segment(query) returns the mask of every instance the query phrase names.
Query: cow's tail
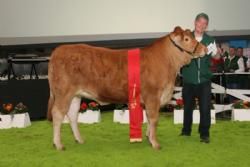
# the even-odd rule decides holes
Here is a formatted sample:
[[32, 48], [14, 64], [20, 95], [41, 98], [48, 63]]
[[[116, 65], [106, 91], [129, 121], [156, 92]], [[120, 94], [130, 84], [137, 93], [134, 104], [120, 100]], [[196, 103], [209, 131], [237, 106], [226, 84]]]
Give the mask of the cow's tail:
[[47, 118], [50, 122], [51, 121], [53, 120], [52, 113], [52, 109], [54, 104], [55, 98], [52, 91], [50, 91], [50, 95], [48, 103], [48, 105]]

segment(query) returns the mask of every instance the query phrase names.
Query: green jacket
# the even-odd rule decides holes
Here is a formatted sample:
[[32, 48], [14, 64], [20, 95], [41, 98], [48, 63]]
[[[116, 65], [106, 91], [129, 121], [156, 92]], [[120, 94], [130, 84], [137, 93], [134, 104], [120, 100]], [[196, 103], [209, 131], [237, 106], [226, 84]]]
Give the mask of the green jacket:
[[[181, 71], [182, 72], [183, 80], [184, 83], [193, 84], [198, 84], [206, 82], [211, 80], [212, 76], [212, 73], [210, 68], [211, 64], [211, 54], [207, 54], [203, 57], [194, 59], [191, 60], [191, 63], [183, 67]], [[201, 43], [207, 46], [211, 43], [215, 42], [214, 38], [204, 33], [203, 36]]]

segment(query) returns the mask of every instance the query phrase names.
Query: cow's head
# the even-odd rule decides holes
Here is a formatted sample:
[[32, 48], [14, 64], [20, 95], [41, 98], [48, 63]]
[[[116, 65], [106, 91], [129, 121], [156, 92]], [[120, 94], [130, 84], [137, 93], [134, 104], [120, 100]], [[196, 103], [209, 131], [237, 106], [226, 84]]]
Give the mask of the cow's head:
[[169, 38], [173, 46], [177, 48], [180, 52], [181, 55], [189, 56], [189, 58], [196, 58], [204, 56], [207, 51], [207, 48], [202, 44], [196, 40], [190, 30], [188, 29], [184, 31], [181, 27], [175, 27], [174, 31], [170, 33]]

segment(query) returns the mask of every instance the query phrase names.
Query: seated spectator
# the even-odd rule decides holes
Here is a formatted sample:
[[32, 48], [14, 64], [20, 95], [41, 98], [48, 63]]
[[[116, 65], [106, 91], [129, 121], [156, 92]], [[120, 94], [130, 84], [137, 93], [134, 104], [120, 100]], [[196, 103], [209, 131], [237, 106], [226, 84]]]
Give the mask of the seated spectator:
[[[242, 47], [238, 47], [237, 50], [237, 54], [236, 54], [238, 57], [243, 59], [244, 67], [244, 71], [247, 72], [248, 72], [247, 64], [247, 60], [248, 61], [246, 56], [243, 56], [243, 49]], [[247, 75], [242, 75], [238, 77], [241, 82], [240, 83], [240, 88], [243, 89], [248, 89], [248, 84], [249, 86], [248, 79], [249, 79]]]
[[242, 57], [240, 57], [236, 56], [236, 51], [235, 47], [230, 47], [229, 50], [229, 54], [226, 58], [225, 56], [224, 64], [224, 68], [226, 72], [233, 72], [231, 73], [236, 72], [234, 73], [240, 72], [244, 72], [245, 70], [244, 65], [244, 61]]
[[[247, 83], [247, 85], [246, 89], [250, 89], [250, 76], [248, 73], [247, 81], [246, 85]], [[250, 72], [250, 55], [248, 56], [247, 67], [247, 71]]]
[[[234, 47], [230, 47], [229, 49], [229, 53], [228, 57], [225, 58], [224, 62], [224, 66], [225, 72], [236, 73], [240, 72], [244, 72], [244, 62], [242, 57], [240, 57], [236, 56], [236, 49]], [[234, 75], [226, 75], [226, 87], [232, 89], [239, 89], [240, 87], [240, 82], [237, 81], [240, 81], [239, 77], [240, 76], [232, 74]], [[231, 102], [231, 103], [236, 99], [231, 96], [229, 98], [229, 102]]]
[[239, 58], [243, 58], [244, 64], [244, 71], [248, 72], [247, 71], [247, 57], [245, 56], [243, 56], [243, 48], [242, 47], [238, 47], [237, 50], [237, 54], [236, 54]]
[[247, 63], [247, 69], [249, 72], [250, 66], [250, 58], [249, 56]]

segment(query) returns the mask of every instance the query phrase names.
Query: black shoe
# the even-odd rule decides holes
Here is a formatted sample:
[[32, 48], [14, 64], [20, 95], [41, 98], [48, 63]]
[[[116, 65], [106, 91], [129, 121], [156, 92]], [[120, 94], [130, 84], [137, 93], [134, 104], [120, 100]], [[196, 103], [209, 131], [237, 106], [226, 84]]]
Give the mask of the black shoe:
[[200, 140], [200, 142], [205, 143], [210, 143], [210, 141], [209, 137], [201, 137]]
[[191, 136], [191, 133], [181, 132], [182, 133], [178, 136]]

